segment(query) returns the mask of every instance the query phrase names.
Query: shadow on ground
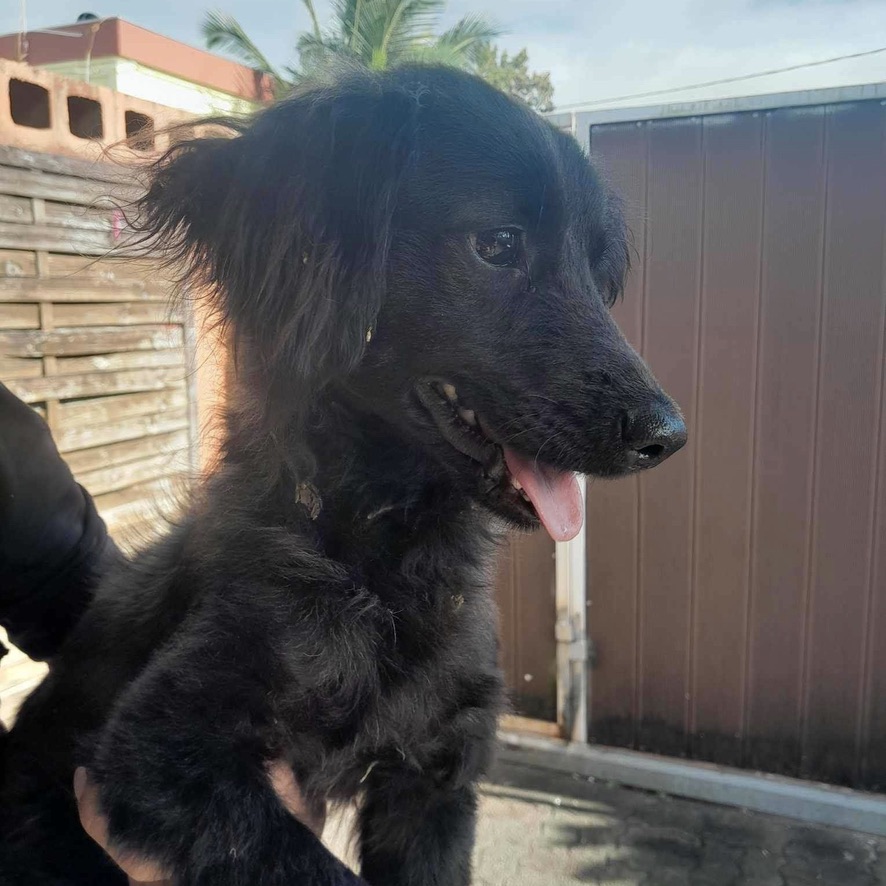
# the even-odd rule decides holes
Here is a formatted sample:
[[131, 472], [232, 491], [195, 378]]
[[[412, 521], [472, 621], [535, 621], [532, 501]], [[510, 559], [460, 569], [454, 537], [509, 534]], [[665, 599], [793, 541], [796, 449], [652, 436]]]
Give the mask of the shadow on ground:
[[499, 764], [483, 793], [475, 863], [474, 886], [562, 886], [579, 882], [607, 886], [834, 886], [886, 886], [886, 840], [849, 831], [808, 826], [784, 819], [643, 792], [513, 764]]

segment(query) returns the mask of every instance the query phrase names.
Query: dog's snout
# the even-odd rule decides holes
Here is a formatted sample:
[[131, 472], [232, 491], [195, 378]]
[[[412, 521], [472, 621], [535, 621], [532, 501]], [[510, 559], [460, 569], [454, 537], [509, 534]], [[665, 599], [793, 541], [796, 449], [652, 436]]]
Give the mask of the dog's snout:
[[674, 404], [668, 401], [659, 401], [650, 406], [627, 412], [623, 420], [623, 439], [630, 463], [637, 468], [651, 467], [660, 463], [683, 447], [687, 440], [687, 431], [684, 419]]

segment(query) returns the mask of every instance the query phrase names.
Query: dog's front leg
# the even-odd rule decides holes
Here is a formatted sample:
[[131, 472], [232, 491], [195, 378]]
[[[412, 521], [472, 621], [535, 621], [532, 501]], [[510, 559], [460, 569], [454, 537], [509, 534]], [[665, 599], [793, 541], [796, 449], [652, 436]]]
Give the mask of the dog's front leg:
[[478, 672], [463, 685], [472, 703], [462, 707], [446, 722], [432, 727], [423, 746], [414, 748], [410, 762], [375, 765], [367, 775], [360, 817], [361, 873], [372, 886], [468, 886], [471, 880], [471, 859], [475, 833], [478, 783], [488, 769], [492, 758], [502, 689], [499, 671]]
[[474, 841], [477, 799], [475, 786], [471, 783], [459, 786], [445, 785], [414, 773], [384, 770], [369, 785], [360, 814], [361, 874], [371, 886], [468, 886], [471, 879], [471, 857]]
[[107, 817], [111, 846], [155, 861], [171, 872], [176, 886], [243, 886], [260, 883], [269, 886], [343, 886], [360, 882], [324, 848], [309, 830], [288, 813], [272, 789], [265, 767], [274, 736], [273, 688], [266, 683], [264, 650], [231, 650], [236, 640], [223, 643], [211, 637], [161, 653], [119, 700], [87, 763], [100, 787], [101, 806]]

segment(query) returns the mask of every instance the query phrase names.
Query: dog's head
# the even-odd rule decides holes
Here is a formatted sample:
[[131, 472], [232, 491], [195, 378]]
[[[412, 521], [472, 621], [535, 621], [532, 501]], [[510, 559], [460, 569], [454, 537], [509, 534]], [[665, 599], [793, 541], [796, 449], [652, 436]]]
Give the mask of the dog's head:
[[609, 477], [655, 466], [681, 447], [687, 438], [682, 416], [612, 321], [608, 310], [619, 294], [628, 265], [628, 239], [617, 202], [576, 144], [528, 109], [474, 78], [452, 70], [416, 67], [379, 75], [351, 72], [328, 86], [314, 86], [263, 113], [234, 139], [197, 139], [176, 148], [161, 162], [144, 204], [146, 225], [214, 287], [224, 316], [252, 355], [248, 371], [270, 414], [285, 415], [316, 401], [324, 390], [383, 420], [399, 437], [427, 453], [451, 482], [513, 524], [532, 528], [541, 520], [555, 539], [571, 538], [581, 525], [581, 502], [573, 472]]

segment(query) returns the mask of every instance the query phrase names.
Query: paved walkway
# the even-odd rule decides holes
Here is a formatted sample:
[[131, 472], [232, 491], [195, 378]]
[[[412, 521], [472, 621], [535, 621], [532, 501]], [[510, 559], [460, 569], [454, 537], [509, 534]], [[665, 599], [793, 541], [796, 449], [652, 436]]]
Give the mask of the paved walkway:
[[[606, 886], [886, 886], [886, 839], [859, 833], [804, 825], [790, 820], [643, 792], [526, 766], [500, 763], [482, 793], [473, 886], [572, 886], [579, 883]], [[324, 835], [331, 849], [353, 865], [355, 845], [349, 838], [353, 816], [347, 810], [331, 817]]]
[[499, 764], [492, 783], [484, 787], [475, 863], [474, 886], [562, 886], [585, 883], [607, 886], [851, 886], [886, 886], [886, 839], [840, 830], [808, 826], [784, 819], [642, 792], [523, 766]]

